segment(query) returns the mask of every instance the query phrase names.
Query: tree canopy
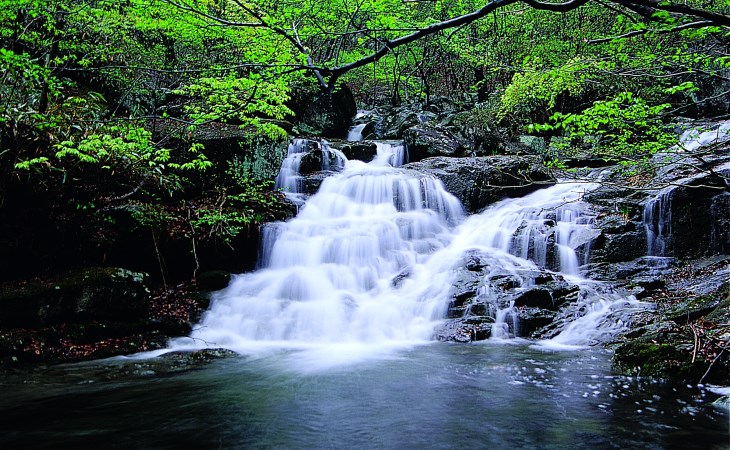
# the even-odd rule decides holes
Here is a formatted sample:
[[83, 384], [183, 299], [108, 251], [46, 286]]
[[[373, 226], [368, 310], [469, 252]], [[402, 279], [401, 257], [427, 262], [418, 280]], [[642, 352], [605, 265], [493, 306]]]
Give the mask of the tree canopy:
[[207, 189], [222, 190], [221, 183], [234, 183], [236, 192], [263, 192], [256, 169], [219, 168], [217, 177], [200, 177], [213, 166], [197, 130], [224, 125], [240, 128], [247, 139], [284, 139], [291, 127], [297, 98], [317, 90], [327, 96], [338, 86], [346, 86], [362, 106], [410, 103], [430, 104], [435, 98], [469, 99], [474, 119], [516, 133], [560, 134], [567, 144], [579, 141], [605, 157], [641, 158], [668, 144], [665, 130], [671, 116], [716, 116], [728, 113], [730, 1], [724, 0], [570, 0], [563, 2], [528, 0], [143, 0], [1, 0], [0, 7], [0, 187], [6, 188], [21, 179], [32, 179], [39, 189], [56, 192], [80, 209], [113, 207], [133, 201], [152, 202], [173, 199], [197, 180], [211, 178]]

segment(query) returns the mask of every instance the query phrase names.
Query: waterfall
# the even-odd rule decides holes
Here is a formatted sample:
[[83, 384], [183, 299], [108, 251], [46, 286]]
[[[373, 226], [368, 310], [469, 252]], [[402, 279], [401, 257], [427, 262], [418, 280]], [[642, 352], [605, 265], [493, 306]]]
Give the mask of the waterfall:
[[286, 193], [297, 194], [302, 192], [301, 185], [302, 179], [299, 172], [302, 157], [309, 151], [309, 145], [311, 141], [304, 139], [293, 139], [288, 146], [287, 155], [282, 164], [280, 171], [275, 180], [275, 188], [280, 189]]
[[348, 134], [346, 140], [349, 141], [361, 141], [363, 138], [362, 132], [366, 125], [367, 124], [361, 124], [353, 126], [349, 129]]
[[282, 164], [280, 171], [275, 180], [275, 188], [280, 189], [286, 194], [288, 198], [298, 205], [303, 203], [303, 178], [300, 172], [303, 158], [319, 152], [319, 165], [316, 170], [330, 170], [337, 171], [342, 170], [345, 164], [346, 158], [341, 151], [332, 148], [327, 141], [317, 142], [305, 139], [292, 139], [288, 147], [287, 155]]
[[597, 234], [593, 227], [595, 217], [589, 210], [588, 205], [580, 200], [583, 194], [598, 187], [596, 183], [563, 183], [550, 188], [540, 190], [521, 198], [504, 200], [492, 206], [482, 213], [471, 217], [458, 233], [455, 239], [455, 245], [465, 246], [470, 245], [496, 249], [506, 252], [525, 260], [532, 260], [538, 267], [550, 269], [569, 275], [579, 275], [579, 260], [587, 261], [590, 242]]
[[643, 223], [646, 231], [647, 247], [647, 255], [653, 257], [666, 257], [670, 250], [671, 226], [671, 219], [672, 197], [673, 187], [669, 187], [661, 191], [654, 197], [650, 199], [645, 203], [643, 213]]
[[[672, 195], [677, 187], [683, 185], [689, 185], [696, 177], [704, 176], [702, 171], [685, 177], [672, 180], [673, 185], [660, 190], [651, 198], [644, 203], [643, 222], [646, 231], [647, 247], [647, 256], [659, 259], [671, 256]], [[719, 122], [714, 129], [700, 129], [694, 128], [684, 131], [680, 137], [680, 144], [654, 156], [664, 165], [665, 176], [669, 176], [676, 167], [666, 164], [666, 160], [682, 162], [688, 158], [690, 165], [695, 163], [692, 153], [703, 147], [724, 142], [730, 140], [730, 121]], [[728, 170], [730, 166], [726, 163], [723, 165], [715, 168], [715, 170]]]
[[[543, 189], [522, 198], [504, 200], [465, 220], [463, 205], [436, 178], [399, 167], [407, 158], [403, 144], [378, 143], [378, 153], [371, 163], [344, 160], [343, 169], [324, 179], [317, 193], [306, 199], [295, 219], [271, 225], [264, 232], [260, 265], [256, 271], [236, 276], [225, 290], [215, 293], [211, 305], [190, 337], [173, 342], [178, 348], [213, 344], [244, 352], [270, 347], [309, 348], [325, 345], [369, 347], [409, 344], [431, 340], [435, 327], [446, 317], [451, 287], [457, 282], [457, 273], [469, 252], [480, 251], [489, 256], [492, 269], [480, 284], [479, 295], [487, 296], [499, 289], [499, 281], [507, 275], [515, 278], [518, 290], [533, 287], [537, 274], [547, 269], [584, 285], [580, 301], [566, 312], [566, 323], [586, 315], [593, 304], [611, 304], [622, 297], [595, 294], [600, 288], [580, 276], [580, 262], [587, 260], [591, 240], [597, 235], [589, 207], [580, 198], [598, 185], [590, 183], [576, 184], [566, 183]], [[299, 194], [299, 164], [304, 153], [311, 150], [300, 140], [293, 140], [276, 185]], [[517, 324], [509, 303], [495, 308], [495, 335], [509, 336]], [[572, 328], [570, 342], [580, 342], [581, 329]]]

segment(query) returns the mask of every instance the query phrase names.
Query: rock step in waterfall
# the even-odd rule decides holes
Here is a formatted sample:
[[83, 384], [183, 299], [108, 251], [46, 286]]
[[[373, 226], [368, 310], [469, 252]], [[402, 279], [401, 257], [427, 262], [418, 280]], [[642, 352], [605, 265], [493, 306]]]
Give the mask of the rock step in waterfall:
[[[403, 144], [377, 143], [377, 153], [370, 163], [349, 159], [326, 143], [294, 139], [276, 184], [302, 205], [298, 215], [287, 222], [271, 224], [264, 231], [260, 269], [235, 277], [228, 288], [215, 294], [211, 306], [190, 338], [175, 341], [173, 347], [216, 345], [243, 352], [271, 346], [304, 347], [326, 344], [390, 345], [411, 344], [436, 338], [459, 340], [458, 336], [474, 331], [473, 338], [507, 338], [520, 335], [520, 312], [548, 299], [558, 324], [554, 328], [555, 344], [587, 344], [599, 341], [623, 328], [632, 310], [642, 305], [633, 298], [620, 296], [606, 287], [581, 277], [579, 268], [589, 257], [591, 241], [595, 236], [590, 209], [580, 198], [597, 185], [590, 183], [561, 183], [521, 198], [504, 200], [467, 220], [462, 205], [435, 177], [396, 167], [406, 162]], [[320, 170], [333, 172], [323, 181], [317, 193], [307, 198], [301, 188], [301, 166], [316, 155]], [[467, 323], [454, 316], [456, 301], [467, 304], [478, 320]], [[444, 338], [444, 323], [454, 328]], [[454, 291], [467, 281], [466, 293]]]

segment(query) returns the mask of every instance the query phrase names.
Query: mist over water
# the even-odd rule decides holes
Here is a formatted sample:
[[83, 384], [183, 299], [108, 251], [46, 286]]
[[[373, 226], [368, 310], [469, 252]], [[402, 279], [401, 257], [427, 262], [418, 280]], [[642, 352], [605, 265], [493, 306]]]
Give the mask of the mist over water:
[[[265, 228], [259, 270], [236, 276], [228, 288], [215, 294], [211, 306], [191, 336], [172, 341], [171, 350], [221, 346], [245, 354], [258, 354], [276, 349], [304, 350], [302, 371], [390, 355], [393, 351], [431, 342], [435, 327], [445, 318], [449, 303], [449, 294], [466, 254], [476, 251], [489, 255], [493, 269], [483, 280], [479, 295], [489, 297], [493, 279], [509, 274], [518, 280], [518, 290], [533, 287], [538, 270], [548, 269], [582, 287], [579, 302], [563, 311], [564, 331], [544, 347], [566, 349], [599, 342], [624, 328], [623, 314], [641, 306], [631, 297], [625, 298], [580, 276], [580, 266], [588, 260], [591, 240], [595, 237], [592, 213], [580, 197], [599, 185], [592, 183], [563, 183], [517, 199], [506, 199], [467, 219], [459, 201], [434, 177], [398, 167], [405, 162], [407, 152], [402, 144], [377, 142], [378, 152], [372, 162], [350, 161], [326, 143], [319, 143], [321, 152], [336, 154], [337, 172], [324, 179], [317, 193], [307, 199], [302, 193], [298, 164], [312, 141], [293, 140], [276, 184], [302, 202], [299, 214], [289, 222], [272, 224]], [[515, 337], [505, 322], [510, 319], [511, 304], [495, 312], [494, 339]]]

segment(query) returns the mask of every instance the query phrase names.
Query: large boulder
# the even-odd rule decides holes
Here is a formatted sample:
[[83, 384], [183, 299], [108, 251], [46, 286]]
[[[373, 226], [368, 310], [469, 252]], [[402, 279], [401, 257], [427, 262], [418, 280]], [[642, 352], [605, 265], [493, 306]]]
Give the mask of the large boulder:
[[429, 123], [425, 123], [408, 128], [404, 133], [403, 138], [409, 153], [409, 160], [413, 162], [419, 161], [427, 157], [440, 156], [463, 156], [465, 149], [459, 139], [448, 130], [440, 126]]
[[383, 118], [374, 126], [373, 135], [378, 139], [402, 139], [406, 131], [412, 127], [430, 121], [435, 120], [437, 116], [431, 112], [426, 112], [410, 107], [404, 107], [394, 110], [388, 110], [380, 112]]
[[377, 146], [374, 142], [368, 141], [363, 141], [361, 142], [353, 142], [341, 144], [339, 148], [348, 160], [357, 160], [365, 162], [369, 162], [373, 160], [377, 154]]
[[297, 126], [299, 133], [324, 137], [344, 139], [347, 135], [348, 131], [357, 112], [356, 104], [352, 93], [346, 85], [340, 85], [331, 92], [323, 92], [315, 87], [309, 86], [300, 88], [295, 92], [290, 105], [298, 120]]
[[147, 274], [134, 272], [119, 268], [87, 268], [50, 279], [32, 281], [24, 284], [14, 284], [0, 287], [0, 328], [46, 326], [64, 323], [76, 323], [133, 321], [143, 319], [147, 316], [147, 305], [150, 299], [150, 293]]
[[476, 212], [497, 201], [507, 197], [519, 197], [556, 182], [537, 156], [490, 156], [488, 157], [458, 158], [440, 157], [428, 158], [422, 161], [408, 164], [404, 167], [432, 175], [442, 181], [446, 189], [460, 200], [468, 212]]

